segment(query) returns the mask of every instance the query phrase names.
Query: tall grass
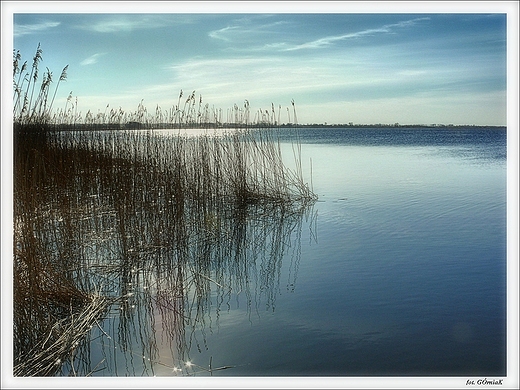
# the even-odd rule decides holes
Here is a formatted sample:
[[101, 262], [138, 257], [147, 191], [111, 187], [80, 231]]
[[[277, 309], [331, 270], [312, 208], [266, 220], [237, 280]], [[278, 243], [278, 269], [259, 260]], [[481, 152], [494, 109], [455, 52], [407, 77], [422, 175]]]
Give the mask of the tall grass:
[[[153, 291], [146, 304], [148, 314], [158, 309], [183, 355], [188, 349], [185, 341], [186, 317], [201, 325], [205, 321], [200, 307], [206, 306], [211, 284], [223, 295], [233, 275], [246, 291], [249, 259], [243, 257], [243, 247], [258, 257], [267, 236], [275, 239], [273, 259], [279, 259], [283, 251], [283, 233], [270, 235], [273, 224], [283, 230], [292, 225], [316, 198], [302, 177], [299, 145], [295, 147], [296, 171], [289, 170], [284, 164], [274, 122], [274, 108], [263, 117], [264, 126], [251, 127], [248, 101], [241, 109], [236, 105], [229, 114], [233, 123], [223, 123], [221, 110], [212, 110], [191, 92], [181, 109], [182, 90], [177, 105], [165, 112], [158, 107], [152, 117], [141, 102], [136, 112], [128, 115], [121, 110], [108, 110], [95, 116], [88, 112], [83, 121], [70, 95], [63, 110], [52, 111], [58, 86], [67, 76], [68, 65], [64, 68], [52, 94], [53, 73], [47, 70], [38, 89], [39, 66], [43, 51], [38, 47], [31, 68], [19, 64], [21, 57], [16, 51], [13, 62], [14, 96], [13, 126], [14, 134], [14, 237], [13, 249], [14, 285], [14, 375], [55, 375], [67, 361], [73, 375], [78, 373], [80, 360], [74, 360], [91, 331], [114, 307], [118, 307], [120, 334], [127, 334], [129, 328], [138, 327], [140, 331], [154, 329], [133, 323], [132, 304], [135, 285], [150, 287]], [[180, 132], [167, 135], [151, 130], [122, 130], [129, 126], [151, 128], [159, 127], [165, 120], [169, 127], [214, 127], [233, 124], [234, 130], [189, 137]], [[274, 266], [264, 276], [267, 284], [272, 283]], [[83, 375], [96, 370], [86, 363]], [[120, 131], [97, 131], [111, 128]]]

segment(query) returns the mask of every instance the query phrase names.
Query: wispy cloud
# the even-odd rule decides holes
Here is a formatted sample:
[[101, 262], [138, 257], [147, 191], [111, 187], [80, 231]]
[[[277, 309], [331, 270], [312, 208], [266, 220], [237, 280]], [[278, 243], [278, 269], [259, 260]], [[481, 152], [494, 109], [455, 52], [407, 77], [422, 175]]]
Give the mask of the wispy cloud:
[[[287, 21], [278, 21], [270, 23], [264, 23], [258, 24], [248, 19], [237, 20], [235, 24], [231, 24], [223, 28], [209, 32], [208, 36], [213, 39], [233, 43], [234, 46], [227, 48], [235, 52], [277, 52], [304, 50], [320, 49], [332, 46], [337, 43], [348, 40], [378, 35], [391, 34], [395, 34], [401, 29], [413, 26], [420, 22], [431, 19], [428, 17], [420, 17], [372, 28], [338, 35], [328, 36], [303, 43], [298, 43], [298, 34], [295, 33], [295, 24]], [[265, 38], [270, 37], [284, 37], [277, 41], [276, 38], [271, 40]], [[285, 27], [293, 27], [288, 29]]]
[[143, 20], [133, 20], [121, 18], [114, 18], [112, 19], [99, 21], [93, 24], [83, 25], [82, 28], [101, 33], [125, 32], [129, 32], [139, 28], [143, 28], [144, 24]]
[[81, 61], [80, 65], [86, 66], [87, 65], [91, 65], [97, 63], [99, 58], [106, 53], [96, 53], [87, 58], [82, 61]]
[[[317, 91], [322, 91], [328, 88], [348, 88], [363, 82], [355, 69], [351, 63], [347, 62], [339, 67], [334, 60], [331, 66], [328, 60], [323, 58], [302, 58], [296, 66], [282, 57], [270, 56], [261, 58], [257, 57], [191, 60], [175, 65], [170, 68], [174, 73], [173, 85], [191, 86], [195, 89], [200, 90], [209, 97], [211, 101], [231, 103], [238, 97], [244, 97], [255, 96], [259, 101], [271, 99], [276, 96], [283, 97], [294, 96], [299, 94], [310, 95]], [[341, 78], [346, 73], [354, 75], [353, 79]], [[375, 79], [371, 77], [370, 82], [375, 83]]]
[[377, 34], [384, 34], [393, 33], [397, 29], [412, 26], [421, 21], [431, 19], [428, 17], [422, 17], [396, 23], [384, 25], [378, 28], [368, 29], [352, 33], [326, 37], [294, 46], [285, 48], [284, 50], [289, 51], [308, 49], [318, 49], [329, 46], [336, 42], [350, 39], [354, 39]]
[[[297, 63], [288, 60], [284, 56], [246, 57], [188, 60], [170, 67], [173, 72], [169, 89], [174, 91], [182, 86], [199, 91], [213, 102], [225, 106], [242, 97], [249, 98], [252, 104], [258, 103], [263, 104], [271, 99], [287, 99], [291, 97], [300, 96], [302, 100], [320, 99], [320, 101], [332, 101], [339, 99], [350, 101], [401, 96], [412, 96], [423, 92], [429, 94], [441, 91], [456, 94], [476, 88], [472, 85], [480, 78], [481, 67], [472, 71], [468, 70], [464, 63], [447, 65], [418, 61], [414, 58], [403, 57], [401, 52], [394, 52], [396, 47], [382, 48], [376, 52], [368, 52], [362, 48], [353, 48], [352, 55], [347, 58], [340, 53], [322, 53], [318, 56], [302, 56]], [[156, 96], [162, 91], [156, 90], [150, 96]], [[382, 57], [388, 60], [381, 62]]]
[[131, 32], [135, 30], [150, 29], [154, 29], [166, 27], [176, 24], [180, 25], [185, 24], [193, 23], [193, 18], [189, 17], [176, 18], [166, 15], [138, 15], [112, 15], [98, 19], [97, 17], [92, 23], [87, 23], [77, 26], [80, 29], [102, 33]]
[[208, 35], [210, 38], [224, 40], [224, 41], [228, 41], [230, 40], [227, 36], [227, 34], [231, 32], [235, 32], [241, 27], [237, 26], [227, 26], [227, 27], [209, 32]]
[[248, 19], [241, 19], [237, 25], [225, 27], [217, 30], [211, 31], [207, 34], [211, 38], [226, 41], [236, 40], [237, 38], [241, 40], [248, 37], [253, 37], [257, 40], [262, 35], [278, 33], [277, 27], [288, 24], [286, 21], [278, 21], [270, 23], [260, 24], [254, 24]]
[[18, 37], [25, 35], [41, 33], [42, 32], [49, 29], [54, 28], [60, 25], [60, 22], [47, 21], [35, 24], [31, 24], [19, 25], [15, 24], [13, 30], [13, 36]]

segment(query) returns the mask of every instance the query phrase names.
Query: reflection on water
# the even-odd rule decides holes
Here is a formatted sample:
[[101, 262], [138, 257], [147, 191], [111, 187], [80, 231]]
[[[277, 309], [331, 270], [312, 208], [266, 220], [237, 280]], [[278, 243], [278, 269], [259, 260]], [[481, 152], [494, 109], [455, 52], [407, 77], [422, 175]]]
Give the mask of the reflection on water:
[[[208, 351], [207, 335], [218, 329], [222, 312], [228, 312], [238, 301], [249, 316], [260, 310], [274, 311], [281, 284], [287, 284], [287, 289], [294, 289], [297, 282], [302, 224], [314, 225], [316, 216], [311, 206], [299, 208], [250, 204], [239, 208], [222, 204], [214, 208], [199, 208], [188, 203], [180, 207], [160, 201], [130, 203], [123, 199], [115, 199], [115, 209], [76, 221], [78, 231], [88, 232], [79, 242], [77, 250], [88, 267], [88, 281], [115, 299], [106, 318], [96, 324], [89, 336], [77, 349], [72, 359], [64, 364], [59, 375], [120, 376], [187, 375], [207, 375], [234, 368], [232, 364], [213, 365], [220, 351], [212, 351], [209, 357], [200, 354]], [[282, 266], [289, 269], [288, 279], [280, 282]], [[93, 197], [91, 207], [99, 208], [99, 197]], [[114, 192], [124, 197], [129, 194]]]
[[[346, 129], [333, 131], [332, 140], [327, 138], [329, 129], [316, 129], [312, 135], [325, 141], [303, 143], [302, 161], [313, 161], [313, 187], [319, 197], [316, 207], [318, 214], [318, 245], [304, 249], [299, 274], [299, 305], [307, 308], [304, 315], [291, 305], [292, 315], [305, 324], [305, 330], [300, 331], [301, 340], [312, 335], [318, 342], [305, 345], [315, 353], [306, 353], [307, 360], [320, 353], [320, 365], [298, 361], [298, 374], [305, 375], [303, 367], [319, 375], [505, 375], [506, 347], [506, 143], [505, 130], [475, 131], [476, 140], [472, 143], [470, 131], [463, 137], [454, 130], [439, 129], [437, 141], [429, 129], [427, 138], [420, 128], [414, 136], [409, 129], [400, 134], [397, 130], [381, 130], [382, 140], [378, 138], [376, 130], [368, 131], [372, 141], [365, 145], [351, 134], [362, 133], [364, 129]], [[409, 145], [398, 140], [411, 137], [416, 140]], [[397, 139], [391, 142], [384, 139], [392, 131]], [[295, 372], [288, 365], [282, 373]]]
[[[199, 353], [208, 349], [206, 334], [218, 329], [220, 312], [229, 310], [235, 299], [243, 298], [247, 312], [257, 311], [260, 306], [274, 310], [280, 284], [280, 273], [283, 257], [289, 253], [291, 273], [290, 286], [294, 289], [297, 279], [302, 218], [314, 218], [310, 209], [290, 213], [281, 209], [271, 214], [255, 207], [234, 211], [225, 216], [215, 213], [200, 219], [194, 210], [175, 217], [176, 222], [167, 233], [168, 242], [156, 242], [150, 234], [133, 234], [143, 230], [147, 217], [144, 213], [135, 218], [124, 219], [126, 235], [94, 240], [88, 244], [93, 269], [98, 267], [105, 284], [114, 287], [114, 293], [123, 298], [112, 306], [107, 318], [95, 329], [79, 350], [71, 365], [63, 368], [64, 375], [74, 372], [78, 375], [140, 376], [145, 375], [180, 375], [207, 374], [226, 369], [232, 369], [232, 365], [212, 366], [212, 357], [207, 361], [200, 361]], [[183, 224], [191, 225], [188, 230]]]
[[[77, 232], [84, 232], [78, 247], [69, 249], [88, 263], [88, 280], [116, 299], [106, 318], [93, 327], [88, 339], [77, 348], [73, 359], [64, 365], [60, 375], [125, 376], [313, 376], [504, 376], [506, 372], [506, 129], [348, 129], [300, 129], [303, 177], [312, 177], [312, 185], [319, 198], [314, 206], [291, 209], [252, 204], [237, 208], [218, 203], [202, 208], [168, 202], [168, 186], [158, 187], [145, 177], [152, 191], [116, 192], [92, 198], [85, 206], [97, 210], [93, 218], [73, 221]], [[135, 185], [122, 170], [109, 178], [124, 187]], [[292, 157], [294, 146], [289, 142], [280, 145], [284, 156]], [[297, 135], [287, 130], [281, 140], [293, 141]], [[126, 201], [133, 196], [136, 203]]]

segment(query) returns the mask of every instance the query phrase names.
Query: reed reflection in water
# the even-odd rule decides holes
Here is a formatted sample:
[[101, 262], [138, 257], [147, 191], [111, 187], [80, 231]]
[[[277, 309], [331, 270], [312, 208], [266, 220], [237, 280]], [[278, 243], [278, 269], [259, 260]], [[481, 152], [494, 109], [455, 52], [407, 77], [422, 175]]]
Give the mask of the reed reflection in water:
[[[82, 371], [77, 362], [89, 362], [83, 369], [84, 374], [94, 371], [99, 375], [137, 376], [150, 375], [208, 375], [220, 370], [233, 368], [232, 364], [216, 367], [211, 365], [212, 356], [218, 357], [218, 350], [212, 350], [205, 335], [218, 331], [220, 314], [229, 310], [238, 297], [246, 302], [246, 311], [250, 314], [260, 310], [274, 310], [280, 286], [282, 258], [291, 258], [292, 279], [289, 284], [294, 288], [297, 274], [302, 223], [316, 217], [309, 208], [290, 213], [281, 209], [268, 213], [255, 207], [235, 211], [227, 216], [214, 216], [211, 221], [201, 219], [197, 225], [183, 224], [184, 230], [178, 228], [170, 232], [175, 243], [157, 246], [149, 234], [139, 237], [148, 243], [128, 247], [122, 254], [119, 267], [114, 267], [105, 275], [108, 285], [119, 286], [121, 299], [111, 307], [108, 317], [91, 333], [89, 354], [76, 356], [73, 369], [69, 364], [63, 367], [62, 375]], [[115, 263], [115, 246], [123, 251], [122, 238], [117, 236], [101, 244], [93, 244], [91, 256], [105, 262], [112, 257], [111, 263]], [[127, 225], [131, 231], [139, 230], [141, 221], [134, 220]], [[98, 269], [107, 271], [102, 264], [96, 264]]]
[[[312, 205], [315, 198], [298, 171], [287, 170], [281, 161], [280, 148], [270, 131], [240, 131], [221, 137], [162, 137], [140, 132], [71, 132], [48, 134], [45, 145], [29, 152], [31, 161], [23, 153], [15, 165], [17, 178], [23, 178], [15, 186], [15, 221], [20, 231], [15, 237], [15, 264], [23, 264], [34, 258], [36, 265], [49, 264], [79, 291], [106, 299], [106, 316], [100, 308], [87, 323], [91, 329], [85, 338], [65, 347], [45, 371], [46, 376], [56, 369], [56, 375], [91, 376], [139, 376], [156, 375], [158, 367], [173, 375], [211, 374], [231, 366], [213, 367], [212, 360], [196, 363], [196, 352], [207, 351], [206, 333], [218, 324], [219, 313], [238, 295], [247, 297], [248, 311], [258, 308], [261, 302], [274, 307], [279, 282], [282, 257], [291, 252], [297, 257], [303, 218], [313, 219]], [[15, 336], [32, 323], [21, 316], [24, 297], [15, 294]], [[20, 376], [32, 370], [22, 362], [29, 353], [21, 346], [17, 353]], [[31, 257], [28, 251], [40, 247]], [[165, 345], [169, 356], [163, 355]], [[35, 332], [34, 339], [42, 338]]]

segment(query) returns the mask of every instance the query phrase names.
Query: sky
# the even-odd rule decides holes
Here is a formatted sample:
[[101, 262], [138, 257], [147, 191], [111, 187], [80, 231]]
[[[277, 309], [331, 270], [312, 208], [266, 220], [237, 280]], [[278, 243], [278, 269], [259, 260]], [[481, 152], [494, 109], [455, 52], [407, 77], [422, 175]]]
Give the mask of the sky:
[[247, 7], [240, 3], [197, 3], [160, 5], [144, 2], [115, 6], [103, 2], [79, 8], [65, 2], [44, 5], [12, 7], [12, 49], [18, 50], [30, 66], [39, 43], [43, 51], [40, 74], [48, 67], [56, 81], [67, 64], [67, 80], [61, 83], [53, 107], [63, 109], [70, 94], [77, 103], [77, 110], [83, 114], [103, 112], [107, 107], [132, 112], [142, 102], [149, 112], [166, 111], [178, 104], [181, 89], [183, 93], [181, 105], [194, 90], [198, 101], [225, 112], [236, 104], [242, 108], [248, 100], [252, 114], [259, 109], [271, 111], [273, 104], [281, 123], [295, 121], [291, 105], [294, 100], [298, 123], [413, 124], [452, 124], [507, 125], [507, 10], [491, 2], [485, 7], [471, 7], [471, 1], [461, 8], [425, 8], [408, 1], [405, 7], [383, 8], [387, 12], [374, 12], [373, 3], [357, 8], [342, 4], [305, 7], [296, 2], [263, 4]]
[[[518, 216], [518, 2], [401, 2], [227, 2], [44, 2], [2, 2], [2, 129], [12, 126], [12, 55], [15, 48], [30, 65], [39, 42], [43, 51], [40, 74], [48, 67], [56, 81], [67, 64], [67, 80], [61, 84], [53, 107], [63, 109], [70, 93], [80, 112], [104, 112], [107, 107], [135, 111], [141, 102], [153, 113], [158, 104], [164, 111], [177, 104], [181, 89], [184, 93], [181, 104], [193, 90], [210, 106], [225, 110], [248, 101], [252, 111], [281, 106], [281, 123], [295, 119], [286, 109], [294, 100], [299, 123], [412, 124], [464, 124], [508, 126], [508, 200], [508, 214]], [[12, 246], [12, 169], [12, 132], [2, 131], [2, 251]], [[507, 224], [512, 237], [518, 237], [518, 220]], [[513, 260], [519, 255], [517, 246], [511, 252]], [[3, 262], [5, 270], [9, 270], [9, 262]]]

